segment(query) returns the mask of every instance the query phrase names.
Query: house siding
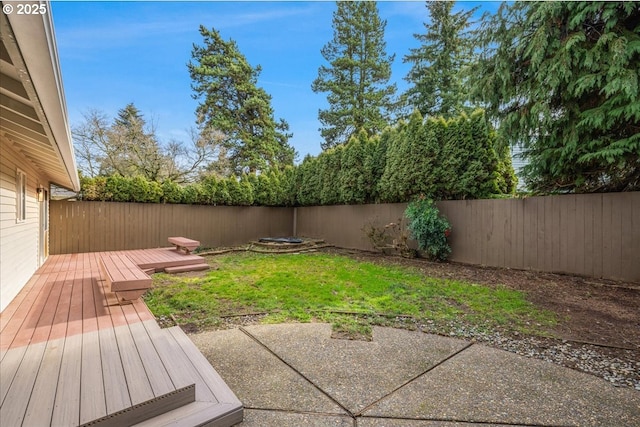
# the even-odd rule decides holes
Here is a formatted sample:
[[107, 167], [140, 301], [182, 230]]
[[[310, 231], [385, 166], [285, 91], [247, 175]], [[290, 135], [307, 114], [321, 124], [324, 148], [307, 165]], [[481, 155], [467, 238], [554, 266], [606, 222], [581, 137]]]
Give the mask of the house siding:
[[[7, 306], [25, 285], [39, 266], [39, 205], [36, 194], [36, 187], [41, 186], [48, 188], [48, 184], [38, 171], [31, 165], [28, 159], [14, 151], [7, 140], [3, 138], [0, 141], [0, 312]], [[16, 172], [18, 168], [27, 174], [27, 192], [26, 221], [17, 222], [16, 187]]]
[[517, 189], [523, 191], [527, 190], [523, 175], [523, 168], [528, 164], [528, 160], [523, 157], [524, 148], [519, 144], [512, 147], [512, 164], [515, 172], [518, 179]]

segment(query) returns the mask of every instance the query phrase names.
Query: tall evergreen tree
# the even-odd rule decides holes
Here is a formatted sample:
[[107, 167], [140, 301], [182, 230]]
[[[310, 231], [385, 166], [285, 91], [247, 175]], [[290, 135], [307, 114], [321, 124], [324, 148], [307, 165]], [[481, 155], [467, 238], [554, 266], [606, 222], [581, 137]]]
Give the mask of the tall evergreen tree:
[[406, 191], [406, 185], [407, 179], [405, 166], [409, 163], [407, 159], [412, 159], [410, 151], [409, 142], [406, 136], [406, 131], [407, 125], [404, 121], [400, 121], [398, 125], [383, 134], [389, 135], [387, 141], [388, 146], [386, 156], [385, 168], [378, 185], [381, 201], [390, 203], [407, 201], [409, 196]]
[[233, 40], [225, 41], [217, 30], [200, 26], [200, 33], [204, 40], [204, 46], [193, 45], [192, 60], [187, 64], [192, 81], [193, 98], [201, 101], [196, 111], [198, 126], [204, 130], [214, 130], [222, 132], [231, 162], [236, 173], [240, 174], [244, 171], [252, 173], [274, 167], [281, 167], [293, 163], [295, 151], [288, 143], [288, 125], [284, 120], [276, 121], [271, 103], [271, 97], [261, 88], [257, 86], [257, 80], [261, 70], [260, 66], [252, 67]]
[[365, 152], [368, 142], [368, 138], [365, 132], [361, 131], [350, 139], [348, 143], [344, 145], [338, 182], [341, 203], [348, 204], [362, 204], [366, 202], [368, 197], [367, 190], [368, 172], [365, 168], [366, 152]]
[[111, 142], [117, 149], [118, 160], [120, 164], [118, 172], [126, 176], [141, 175], [148, 179], [155, 181], [161, 179], [163, 171], [172, 169], [172, 159], [163, 153], [156, 137], [154, 129], [148, 126], [141, 112], [133, 103], [129, 103], [124, 108], [120, 109], [109, 131]]
[[640, 190], [640, 41], [640, 2], [625, 1], [621, 2], [518, 2], [502, 5], [496, 14], [485, 22], [479, 34], [484, 50], [472, 74], [478, 77], [474, 92], [477, 99], [485, 103], [490, 116], [500, 121], [500, 134], [513, 145], [521, 144], [529, 164], [525, 169], [525, 179], [529, 188], [542, 192], [564, 191], [587, 192]]
[[381, 200], [381, 181], [385, 170], [387, 159], [387, 153], [390, 140], [394, 133], [393, 128], [388, 127], [383, 130], [381, 134], [377, 135], [370, 139], [366, 149], [367, 155], [365, 162], [365, 169], [371, 178], [368, 184], [368, 192], [370, 196], [369, 202], [378, 204]]
[[315, 205], [321, 204], [320, 199], [320, 194], [322, 187], [322, 183], [320, 175], [319, 161], [317, 157], [307, 155], [297, 169], [297, 179], [299, 183], [297, 198], [298, 203], [304, 206]]
[[346, 142], [363, 129], [370, 137], [386, 127], [395, 108], [393, 97], [396, 91], [396, 84], [388, 84], [394, 55], [387, 56], [384, 35], [386, 21], [380, 19], [376, 3], [372, 1], [339, 1], [333, 16], [333, 39], [322, 50], [322, 55], [330, 65], [320, 67], [312, 86], [314, 92], [328, 92], [327, 98], [329, 105], [328, 109], [319, 111], [319, 119], [322, 124], [321, 133], [325, 141], [321, 144], [324, 150]]
[[409, 112], [417, 108], [424, 117], [440, 115], [449, 118], [465, 111], [465, 103], [469, 98], [463, 74], [465, 68], [473, 59], [473, 42], [468, 32], [469, 20], [475, 9], [453, 13], [455, 1], [429, 1], [425, 2], [430, 16], [430, 22], [424, 24], [426, 30], [425, 34], [414, 34], [415, 38], [422, 43], [419, 47], [410, 49], [410, 53], [402, 61], [412, 63], [412, 67], [405, 79], [412, 85], [403, 95], [402, 102]]
[[331, 205], [341, 203], [340, 190], [340, 173], [342, 166], [342, 159], [344, 152], [343, 146], [338, 146], [327, 150], [319, 154], [317, 163], [320, 182], [320, 189], [319, 193], [320, 199], [320, 203], [324, 205]]

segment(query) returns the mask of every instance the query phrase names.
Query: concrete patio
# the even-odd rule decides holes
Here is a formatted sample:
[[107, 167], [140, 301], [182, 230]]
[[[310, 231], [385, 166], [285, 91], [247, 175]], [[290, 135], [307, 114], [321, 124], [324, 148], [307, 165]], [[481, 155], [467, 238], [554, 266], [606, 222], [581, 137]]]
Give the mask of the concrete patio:
[[388, 328], [374, 328], [372, 342], [331, 339], [331, 326], [327, 324], [281, 324], [255, 326], [190, 335], [191, 339], [235, 392], [246, 408], [242, 427], [298, 426], [409, 427], [487, 425], [496, 426], [594, 426], [629, 427], [640, 426], [640, 393], [631, 389], [617, 388], [602, 379], [553, 364], [457, 339]]

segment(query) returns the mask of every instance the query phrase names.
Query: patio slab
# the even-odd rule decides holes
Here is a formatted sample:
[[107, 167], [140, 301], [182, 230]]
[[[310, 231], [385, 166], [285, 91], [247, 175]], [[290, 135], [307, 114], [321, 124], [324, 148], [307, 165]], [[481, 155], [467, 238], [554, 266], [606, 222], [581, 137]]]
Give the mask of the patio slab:
[[246, 331], [330, 396], [348, 409], [350, 413], [356, 415], [367, 407], [469, 345], [464, 341], [432, 335], [388, 328], [374, 328], [372, 342], [335, 339], [331, 339], [331, 324], [302, 324], [263, 325], [247, 327]]
[[190, 335], [190, 338], [247, 408], [258, 408], [282, 411], [312, 412], [326, 414], [345, 415], [346, 411], [254, 340], [238, 329]]
[[640, 393], [629, 389], [616, 388], [601, 379], [550, 363], [479, 345], [473, 345], [366, 411], [365, 416], [414, 418], [428, 420], [448, 420], [466, 422], [526, 425], [632, 426], [640, 426]]

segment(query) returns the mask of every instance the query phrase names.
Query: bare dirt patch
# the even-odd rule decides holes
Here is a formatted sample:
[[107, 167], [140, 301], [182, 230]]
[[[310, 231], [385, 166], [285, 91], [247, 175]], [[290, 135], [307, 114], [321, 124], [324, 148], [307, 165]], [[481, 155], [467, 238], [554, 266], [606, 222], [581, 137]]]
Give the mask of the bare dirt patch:
[[567, 275], [465, 265], [454, 263], [436, 263], [421, 259], [413, 259], [385, 256], [379, 254], [331, 249], [334, 252], [372, 262], [410, 266], [420, 270], [429, 277], [453, 279], [494, 286], [501, 285], [524, 292], [527, 299], [539, 307], [556, 313], [559, 321], [553, 331], [556, 338], [606, 346], [640, 351], [640, 284], [629, 283]]

